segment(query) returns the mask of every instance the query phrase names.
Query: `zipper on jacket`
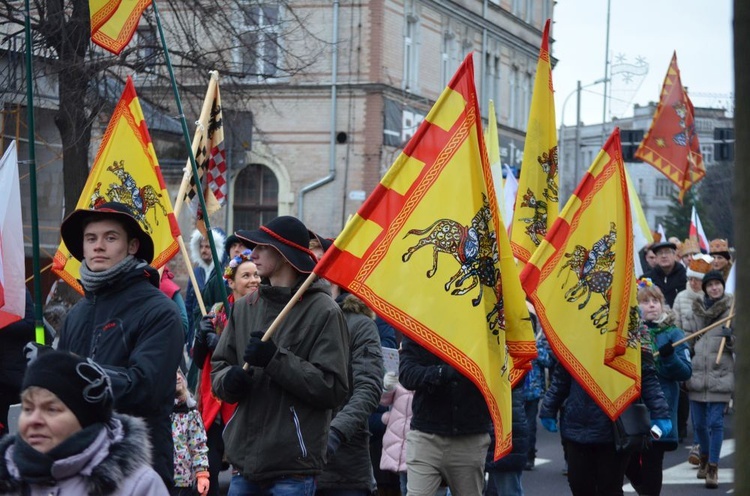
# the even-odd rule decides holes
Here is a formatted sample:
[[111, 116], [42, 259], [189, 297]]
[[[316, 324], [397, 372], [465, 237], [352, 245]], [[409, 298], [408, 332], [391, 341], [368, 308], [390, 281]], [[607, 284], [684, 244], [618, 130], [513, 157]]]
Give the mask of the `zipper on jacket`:
[[302, 434], [300, 422], [296, 412], [294, 406], [290, 406], [289, 410], [290, 410], [294, 424], [295, 424], [295, 428], [303, 458], [307, 458], [307, 451]]

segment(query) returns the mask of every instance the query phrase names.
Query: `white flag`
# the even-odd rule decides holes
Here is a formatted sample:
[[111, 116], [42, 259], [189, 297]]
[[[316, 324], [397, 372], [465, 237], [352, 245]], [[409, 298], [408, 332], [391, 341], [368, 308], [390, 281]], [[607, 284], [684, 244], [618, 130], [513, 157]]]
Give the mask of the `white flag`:
[[13, 140], [0, 161], [0, 328], [23, 318], [25, 311], [26, 294], [25, 289], [25, 268], [23, 234], [16, 142]]

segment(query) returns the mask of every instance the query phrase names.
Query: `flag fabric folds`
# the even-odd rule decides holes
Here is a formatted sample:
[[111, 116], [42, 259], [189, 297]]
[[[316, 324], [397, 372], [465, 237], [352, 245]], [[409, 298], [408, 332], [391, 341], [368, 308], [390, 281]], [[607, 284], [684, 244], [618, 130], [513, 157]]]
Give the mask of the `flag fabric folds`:
[[709, 250], [709, 243], [694, 204], [692, 207], [691, 218], [689, 229], [689, 238], [697, 241], [699, 246], [702, 251], [707, 253]]
[[12, 141], [0, 160], [0, 329], [24, 317], [25, 313], [26, 294], [25, 289], [25, 256], [23, 234], [22, 216], [16, 141]]
[[473, 72], [473, 56], [469, 54], [401, 154], [360, 209], [349, 221], [314, 270], [317, 275], [338, 284], [359, 297], [376, 312], [411, 338], [470, 378], [484, 396], [494, 423], [497, 441], [495, 457], [508, 453], [511, 447], [511, 376], [513, 367], [522, 368], [536, 353], [529, 317], [513, 262], [508, 240], [502, 245], [504, 227], [499, 217], [496, 197], [483, 140]]
[[520, 262], [526, 263], [545, 237], [559, 213], [558, 183], [558, 155], [553, 86], [549, 47], [549, 36], [550, 20], [546, 21], [537, 67], [526, 134], [525, 144], [511, 231], [511, 242], [514, 254]]
[[[193, 140], [193, 150], [197, 165], [200, 183], [202, 185], [207, 214], [210, 215], [217, 211], [226, 203], [227, 187], [227, 168], [225, 159], [224, 134], [221, 101], [217, 71], [212, 73]], [[185, 198], [196, 218], [196, 227], [205, 232], [204, 221], [205, 216], [202, 210], [197, 193], [195, 176], [190, 175], [190, 187]], [[189, 160], [185, 168], [192, 170]]]
[[505, 165], [506, 173], [504, 188], [504, 205], [500, 208], [503, 208], [503, 219], [510, 219], [506, 225], [509, 235], [511, 235], [511, 224], [515, 208], [515, 203], [518, 190], [518, 181], [512, 169], [507, 165]]
[[627, 181], [629, 201], [630, 201], [631, 217], [633, 221], [634, 264], [635, 274], [639, 275], [644, 273], [644, 269], [641, 264], [640, 256], [638, 251], [647, 245], [653, 243], [653, 236], [647, 221], [639, 198], [629, 174], [626, 168], [625, 173]]
[[704, 177], [706, 172], [695, 127], [694, 112], [692, 102], [682, 85], [675, 51], [665, 78], [659, 102], [650, 128], [636, 152], [635, 157], [649, 163], [662, 173], [680, 189], [679, 199], [681, 203], [685, 192]]
[[[101, 143], [86, 183], [76, 206], [77, 209], [87, 209], [111, 201], [119, 202], [128, 206], [145, 231], [151, 236], [154, 244], [154, 258], [151, 265], [157, 269], [167, 263], [178, 251], [177, 238], [180, 234], [166, 187], [132, 79], [128, 77], [122, 96], [116, 106]], [[82, 289], [78, 283], [80, 263], [70, 254], [62, 241], [53, 259], [53, 271], [81, 293]]]
[[618, 128], [614, 130], [546, 237], [520, 275], [522, 284], [537, 311], [537, 315], [556, 357], [613, 421], [640, 393], [640, 359], [639, 322], [633, 261], [632, 224]]
[[91, 38], [94, 43], [114, 54], [118, 55], [130, 42], [138, 26], [141, 16], [146, 8], [151, 5], [152, 0], [89, 0], [91, 33]]

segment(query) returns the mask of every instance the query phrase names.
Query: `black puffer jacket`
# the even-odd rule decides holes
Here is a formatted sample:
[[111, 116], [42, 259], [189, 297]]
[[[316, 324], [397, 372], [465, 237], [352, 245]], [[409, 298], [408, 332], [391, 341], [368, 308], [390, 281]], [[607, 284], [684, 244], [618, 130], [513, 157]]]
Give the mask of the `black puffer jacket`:
[[476, 386], [468, 379], [458, 373], [456, 378], [446, 381], [446, 371], [451, 366], [408, 338], [404, 337], [400, 354], [399, 373], [399, 381], [407, 389], [415, 391], [412, 408], [413, 412], [411, 428], [422, 432], [450, 436], [489, 433], [492, 427], [489, 412], [484, 398]]
[[528, 459], [529, 443], [529, 426], [525, 411], [524, 400], [523, 382], [520, 382], [518, 386], [512, 390], [512, 452], [494, 462], [495, 437], [494, 431], [491, 433], [492, 441], [488, 450], [487, 457], [487, 461], [485, 466], [487, 471], [508, 472], [524, 470], [523, 469]]
[[375, 490], [374, 477], [369, 448], [370, 433], [368, 429], [368, 417], [377, 409], [383, 389], [383, 377], [384, 373], [382, 351], [378, 330], [371, 311], [363, 302], [353, 295], [345, 293], [336, 299], [344, 313], [350, 338], [350, 351], [349, 374], [350, 392], [346, 401], [334, 414], [330, 427], [340, 435], [341, 444], [337, 451], [328, 460], [324, 471], [317, 479], [317, 487], [321, 489], [364, 489], [370, 492]]
[[115, 397], [115, 408], [118, 412], [144, 418], [150, 430], [153, 447], [154, 468], [168, 485], [173, 479], [173, 451], [170, 416], [175, 395], [175, 374], [179, 364], [184, 342], [180, 313], [175, 303], [158, 289], [158, 272], [143, 262], [132, 270], [121, 275], [94, 293], [90, 292], [71, 309], [61, 330], [58, 348], [92, 359], [105, 368], [111, 380]]
[[[573, 379], [564, 366], [556, 366], [551, 385], [545, 395], [539, 415], [540, 418], [557, 418], [557, 414], [564, 402], [564, 412], [560, 419], [560, 430], [562, 438], [582, 444], [596, 444], [613, 443], [613, 422], [582, 387]], [[648, 351], [641, 351], [642, 364], [641, 379], [641, 397], [648, 408], [652, 419], [670, 419], [670, 411], [659, 383], [652, 353]]]

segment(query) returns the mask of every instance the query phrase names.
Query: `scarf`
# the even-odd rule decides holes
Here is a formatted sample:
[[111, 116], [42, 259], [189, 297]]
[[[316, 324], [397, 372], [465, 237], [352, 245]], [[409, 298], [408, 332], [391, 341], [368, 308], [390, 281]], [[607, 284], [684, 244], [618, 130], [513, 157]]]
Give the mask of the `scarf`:
[[39, 452], [18, 436], [14, 444], [13, 460], [17, 467], [22, 480], [32, 484], [43, 484], [54, 485], [56, 482], [51, 473], [53, 465], [57, 461], [76, 455], [91, 445], [104, 427], [103, 423], [95, 423], [74, 434], [46, 453]]
[[143, 263], [143, 260], [135, 259], [133, 255], [129, 255], [117, 264], [103, 271], [95, 272], [90, 270], [84, 260], [80, 267], [80, 281], [85, 290], [91, 292], [95, 292], [116, 279], [120, 275], [136, 267], [139, 263]]

